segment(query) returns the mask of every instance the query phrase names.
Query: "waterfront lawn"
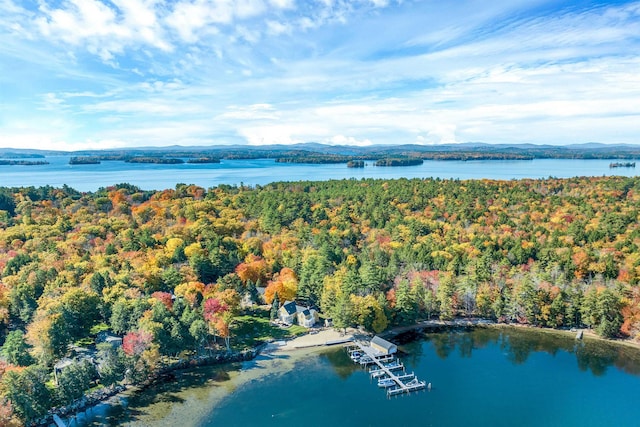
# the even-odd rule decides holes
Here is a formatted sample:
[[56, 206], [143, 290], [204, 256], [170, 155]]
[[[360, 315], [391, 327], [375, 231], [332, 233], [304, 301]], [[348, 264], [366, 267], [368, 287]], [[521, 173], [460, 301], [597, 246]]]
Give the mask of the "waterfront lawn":
[[294, 325], [287, 328], [279, 327], [271, 324], [268, 311], [259, 310], [255, 310], [236, 317], [231, 327], [231, 344], [235, 349], [240, 350], [250, 347], [253, 347], [261, 343], [273, 340], [283, 340], [292, 338], [307, 333], [308, 330], [302, 326]]

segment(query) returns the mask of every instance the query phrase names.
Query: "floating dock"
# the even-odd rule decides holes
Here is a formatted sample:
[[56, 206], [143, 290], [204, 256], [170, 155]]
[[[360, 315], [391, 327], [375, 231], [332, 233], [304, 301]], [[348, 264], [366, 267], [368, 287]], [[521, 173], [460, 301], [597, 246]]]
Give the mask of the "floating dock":
[[[382, 354], [370, 346], [365, 345], [359, 342], [353, 342], [347, 348], [348, 353], [354, 362], [365, 366], [371, 364], [376, 365], [369, 369], [370, 377], [378, 379], [378, 386], [386, 388], [387, 397], [411, 392], [431, 388], [431, 384], [427, 385], [425, 381], [419, 381], [414, 373], [408, 374], [404, 371], [404, 366], [398, 358], [393, 362], [394, 357], [390, 355]], [[358, 359], [353, 357], [354, 352], [363, 355]], [[364, 358], [364, 363], [359, 362]], [[401, 373], [396, 371], [402, 370]]]

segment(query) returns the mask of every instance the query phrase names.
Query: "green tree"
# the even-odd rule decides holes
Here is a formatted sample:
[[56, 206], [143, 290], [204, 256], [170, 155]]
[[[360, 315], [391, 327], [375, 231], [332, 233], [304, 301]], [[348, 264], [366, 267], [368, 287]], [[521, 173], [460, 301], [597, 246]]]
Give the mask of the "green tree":
[[196, 319], [189, 327], [189, 332], [192, 338], [198, 352], [203, 348], [206, 342], [208, 335], [208, 328], [206, 322], [202, 319]]
[[455, 284], [451, 274], [443, 274], [440, 281], [437, 291], [437, 298], [440, 308], [440, 318], [443, 320], [450, 320], [455, 317], [457, 309], [454, 298], [456, 290]]
[[33, 363], [33, 359], [28, 351], [29, 347], [25, 340], [24, 333], [19, 330], [8, 332], [4, 345], [2, 347], [2, 355], [6, 358], [9, 363], [20, 366], [27, 366]]
[[623, 320], [621, 313], [621, 307], [620, 298], [611, 290], [606, 288], [599, 292], [596, 304], [596, 320], [597, 318], [596, 332], [603, 337], [612, 338], [616, 336], [620, 333], [620, 327], [622, 326]]
[[278, 316], [279, 302], [279, 300], [277, 292], [274, 295], [270, 312], [270, 318], [273, 322]]
[[403, 278], [400, 282], [396, 290], [396, 321], [400, 324], [411, 324], [415, 322], [417, 314], [417, 304], [415, 300], [409, 284], [407, 280]]
[[67, 325], [67, 329], [72, 338], [81, 338], [88, 335], [90, 328], [96, 324], [100, 317], [99, 304], [100, 306], [100, 298], [94, 293], [87, 292], [80, 288], [74, 288], [69, 291], [61, 298], [62, 306], [62, 314]]
[[45, 385], [49, 376], [47, 370], [38, 366], [30, 366], [21, 371], [10, 371], [5, 374], [2, 379], [2, 383], [5, 395], [12, 404], [16, 413], [26, 422], [30, 422], [44, 415], [51, 406], [52, 398], [51, 393]]
[[297, 293], [300, 299], [307, 302], [310, 305], [316, 305], [320, 302], [322, 291], [323, 280], [329, 269], [329, 264], [327, 259], [317, 254], [311, 254], [304, 259], [301, 267]]
[[348, 293], [342, 292], [338, 297], [336, 305], [332, 311], [333, 326], [340, 329], [346, 330], [346, 328], [352, 325], [354, 319], [353, 308]]
[[31, 320], [37, 307], [37, 296], [34, 287], [33, 287], [26, 283], [21, 282], [15, 287], [11, 289], [10, 296], [10, 308], [13, 315], [19, 318], [22, 322], [27, 323]]
[[57, 387], [56, 392], [58, 401], [64, 404], [68, 404], [83, 396], [86, 391], [90, 388], [93, 378], [97, 377], [97, 371], [93, 363], [87, 360], [83, 360], [79, 362], [74, 363], [64, 368], [57, 376]]
[[120, 347], [116, 347], [108, 343], [100, 343], [98, 346], [98, 358], [100, 361], [98, 373], [99, 373], [101, 385], [108, 386], [116, 384], [124, 379], [127, 366], [126, 361], [126, 356]]

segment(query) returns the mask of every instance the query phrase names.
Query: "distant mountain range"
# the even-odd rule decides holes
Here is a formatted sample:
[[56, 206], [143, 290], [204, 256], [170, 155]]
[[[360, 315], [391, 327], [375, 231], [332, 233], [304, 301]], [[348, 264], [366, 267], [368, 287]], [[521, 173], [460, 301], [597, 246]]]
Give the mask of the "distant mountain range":
[[0, 158], [35, 158], [56, 155], [89, 156], [103, 157], [111, 156], [113, 160], [138, 156], [173, 157], [194, 157], [206, 155], [229, 159], [252, 158], [300, 159], [311, 158], [318, 160], [329, 158], [333, 161], [346, 161], [350, 158], [367, 159], [377, 159], [394, 157], [403, 158], [417, 158], [447, 160], [502, 159], [563, 158], [594, 158], [633, 159], [640, 158], [640, 146], [623, 144], [611, 145], [591, 142], [582, 144], [563, 145], [507, 144], [491, 144], [479, 142], [439, 145], [419, 145], [415, 144], [395, 145], [350, 146], [346, 145], [330, 145], [313, 142], [292, 145], [273, 145], [255, 146], [239, 145], [193, 146], [143, 147], [116, 149], [66, 151], [0, 148]]

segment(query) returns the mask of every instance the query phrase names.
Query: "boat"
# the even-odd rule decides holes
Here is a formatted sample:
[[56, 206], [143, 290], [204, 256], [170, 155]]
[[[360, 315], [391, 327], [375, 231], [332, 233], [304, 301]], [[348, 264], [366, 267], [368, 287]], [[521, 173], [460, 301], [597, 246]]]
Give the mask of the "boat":
[[401, 369], [405, 366], [403, 364], [397, 361], [395, 362], [394, 362], [384, 365], [388, 370], [392, 370]]
[[388, 388], [393, 386], [396, 384], [395, 381], [389, 378], [385, 379], [382, 379], [378, 381], [378, 387], [384, 388]]
[[359, 359], [359, 363], [362, 365], [364, 365], [368, 364], [373, 363], [373, 361], [369, 356], [365, 355]]
[[361, 352], [355, 351], [350, 354], [350, 358], [355, 362], [358, 362], [363, 355]]
[[426, 385], [424, 381], [420, 381], [416, 378], [415, 378], [410, 381], [406, 383], [405, 384], [406, 387], [413, 388], [423, 387]]
[[384, 370], [380, 369], [380, 370], [375, 371], [371, 373], [372, 378], [380, 378], [386, 375], [386, 373]]

